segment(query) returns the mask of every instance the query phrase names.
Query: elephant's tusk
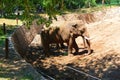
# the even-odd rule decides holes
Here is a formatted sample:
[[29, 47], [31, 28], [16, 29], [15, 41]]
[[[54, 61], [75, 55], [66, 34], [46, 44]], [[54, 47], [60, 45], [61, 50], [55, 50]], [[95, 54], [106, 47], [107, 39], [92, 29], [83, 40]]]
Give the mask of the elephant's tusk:
[[85, 36], [84, 38], [88, 40], [92, 39], [90, 38]]

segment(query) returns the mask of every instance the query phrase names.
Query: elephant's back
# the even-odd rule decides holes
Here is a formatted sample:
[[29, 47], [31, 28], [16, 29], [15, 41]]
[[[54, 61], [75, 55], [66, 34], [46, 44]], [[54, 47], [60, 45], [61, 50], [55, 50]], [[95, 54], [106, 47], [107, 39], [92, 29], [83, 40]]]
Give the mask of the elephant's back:
[[74, 20], [72, 21], [53, 21], [50, 25], [49, 27], [69, 27], [75, 24], [84, 25], [85, 23], [81, 20]]

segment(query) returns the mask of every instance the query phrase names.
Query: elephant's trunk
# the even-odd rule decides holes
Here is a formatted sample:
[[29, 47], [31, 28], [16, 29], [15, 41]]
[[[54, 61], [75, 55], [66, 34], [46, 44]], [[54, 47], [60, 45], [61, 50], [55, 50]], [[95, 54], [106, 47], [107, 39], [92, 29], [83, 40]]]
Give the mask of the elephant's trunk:
[[86, 46], [88, 50], [88, 54], [91, 54], [91, 46], [90, 39], [92, 38], [90, 38], [88, 33], [87, 30], [83, 33], [83, 37], [85, 41], [84, 42], [85, 47]]

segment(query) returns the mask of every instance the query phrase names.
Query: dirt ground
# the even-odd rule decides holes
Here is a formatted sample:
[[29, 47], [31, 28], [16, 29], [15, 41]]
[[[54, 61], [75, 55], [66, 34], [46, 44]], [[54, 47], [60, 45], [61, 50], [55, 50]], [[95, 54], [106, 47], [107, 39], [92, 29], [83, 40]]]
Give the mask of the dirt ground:
[[[77, 55], [69, 56], [68, 57], [66, 48], [61, 50], [57, 50], [53, 49], [54, 53], [49, 57], [43, 58], [40, 54], [41, 52], [38, 47], [38, 49], [32, 49], [31, 54], [29, 53], [26, 57], [27, 61], [31, 63], [38, 72], [43, 72], [48, 75], [57, 80], [101, 80], [120, 80], [120, 39], [120, 7], [114, 7], [116, 8], [111, 8], [106, 10], [95, 12], [96, 16], [94, 17], [98, 18], [93, 22], [89, 23], [86, 23], [91, 39], [91, 47], [93, 51], [93, 53], [89, 55], [85, 55], [85, 54], [82, 48], [83, 48], [83, 45], [81, 37], [78, 37], [76, 40], [77, 43], [80, 48], [79, 52]], [[87, 73], [88, 74], [81, 73], [80, 71]], [[89, 75], [93, 76], [95, 77], [90, 77]], [[71, 68], [71, 67], [74, 68], [75, 70], [72, 69]], [[77, 68], [77, 71], [74, 71], [76, 70]], [[95, 79], [96, 78], [98, 79]]]

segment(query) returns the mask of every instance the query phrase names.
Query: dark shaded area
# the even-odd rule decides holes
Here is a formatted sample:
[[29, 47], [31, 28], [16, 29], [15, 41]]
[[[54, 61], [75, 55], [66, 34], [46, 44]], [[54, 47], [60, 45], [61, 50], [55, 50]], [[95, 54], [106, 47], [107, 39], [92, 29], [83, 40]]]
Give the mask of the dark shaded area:
[[[34, 48], [31, 48], [29, 52], [28, 51], [27, 55], [24, 55], [24, 56], [27, 62], [31, 63], [36, 70], [40, 73], [43, 72], [47, 75], [48, 75], [57, 80], [89, 80], [87, 79], [92, 80], [98, 80], [93, 78], [87, 75], [77, 72], [67, 67], [68, 66], [69, 66], [79, 71], [82, 71], [86, 73], [101, 79], [106, 80], [106, 79], [111, 80], [118, 80], [120, 79], [119, 74], [120, 76], [120, 65], [116, 63], [117, 62], [115, 61], [120, 59], [119, 56], [113, 54], [109, 55], [107, 55], [101, 59], [98, 59], [94, 61], [92, 60], [88, 63], [87, 63], [85, 67], [80, 66], [79, 62], [81, 62], [84, 60], [80, 59], [75, 59], [77, 60], [73, 63], [69, 63], [65, 65], [61, 64], [55, 62], [54, 57], [57, 57], [68, 56], [63, 54], [66, 52], [67, 47], [62, 49], [63, 51], [64, 52], [60, 52], [59, 49], [55, 49], [55, 45], [54, 48], [52, 46], [51, 49], [53, 53], [49, 55], [52, 55], [48, 57], [45, 57], [43, 51], [43, 50], [38, 47]], [[84, 50], [75, 55], [73, 56], [81, 56], [88, 51]], [[110, 66], [108, 63], [111, 62], [114, 64]], [[48, 62], [43, 62], [47, 60], [48, 58]], [[106, 66], [109, 66], [109, 68], [106, 68]], [[44, 75], [43, 75], [43, 76], [47, 77]], [[113, 50], [112, 52], [114, 53]], [[47, 79], [50, 80], [52, 79]], [[51, 58], [53, 59], [50, 59]], [[105, 69], [107, 70], [104, 70]]]
[[[61, 49], [62, 48], [58, 49], [55, 45], [52, 45], [51, 48], [52, 54], [51, 52], [49, 57], [46, 57], [43, 51], [44, 50], [39, 47], [31, 47], [25, 55], [24, 53], [24, 58], [25, 58], [27, 62], [31, 63], [37, 71], [41, 73], [42, 72], [43, 72], [48, 75], [58, 80], [87, 80], [88, 77], [82, 74], [79, 74], [78, 72], [71, 70], [63, 65], [59, 64], [54, 64], [54, 60], [52, 65], [52, 63], [50, 63], [50, 67], [49, 68], [45, 68], [44, 64], [46, 64], [42, 62], [42, 60], [46, 60], [48, 58], [62, 56], [60, 57], [69, 55], [67, 53], [67, 46], [65, 46], [65, 47]], [[81, 52], [80, 51], [77, 55], [76, 53], [76, 56], [82, 55], [87, 52], [86, 50]], [[69, 64], [67, 65], [72, 67], [75, 65], [71, 64]], [[60, 66], [61, 68], [63, 69], [59, 70]], [[62, 49], [62, 53], [61, 51]]]
[[[90, 55], [86, 53], [88, 53], [88, 50], [87, 50], [83, 48], [82, 47], [83, 50], [77, 53], [75, 51], [74, 55], [85, 55], [83, 54], [88, 55]], [[95, 50], [91, 50], [91, 55], [94, 51]], [[80, 49], [81, 49], [81, 48], [80, 47]]]

